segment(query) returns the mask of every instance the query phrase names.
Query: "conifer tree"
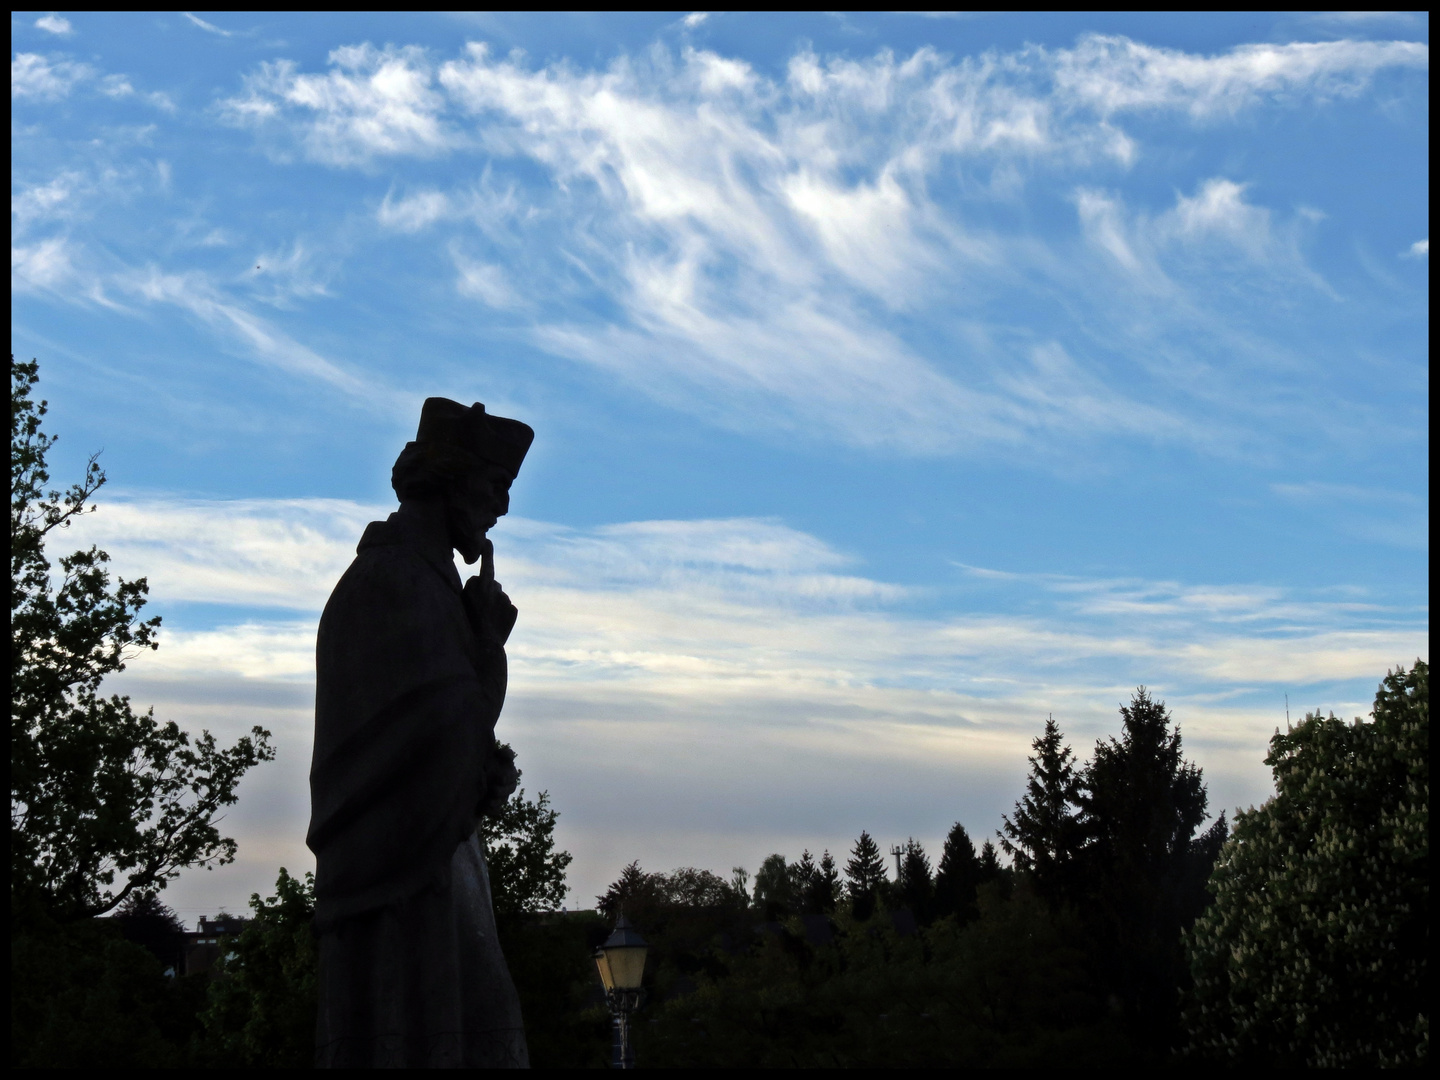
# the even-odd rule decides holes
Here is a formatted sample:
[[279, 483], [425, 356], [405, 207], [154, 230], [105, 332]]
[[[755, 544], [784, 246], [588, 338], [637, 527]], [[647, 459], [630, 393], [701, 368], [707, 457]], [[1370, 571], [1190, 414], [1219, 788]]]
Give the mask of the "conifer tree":
[[933, 913], [933, 903], [934, 885], [930, 860], [922, 845], [912, 837], [908, 839], [902, 851], [897, 892], [901, 903], [909, 908], [918, 920], [928, 923]]
[[886, 881], [885, 865], [878, 846], [866, 831], [862, 830], [845, 868], [847, 887], [855, 917], [863, 921], [872, 915]]
[[813, 905], [818, 868], [808, 848], [803, 850], [801, 858], [795, 863], [788, 867], [791, 880], [791, 893], [798, 906], [801, 913], [807, 914], [817, 913]]
[[947, 836], [936, 876], [935, 893], [936, 914], [940, 917], [952, 915], [963, 926], [977, 917], [976, 888], [980, 879], [980, 866], [973, 843], [963, 825], [957, 821]]
[[1227, 831], [1224, 816], [1198, 838], [1196, 832], [1206, 816], [1207, 796], [1200, 769], [1183, 758], [1180, 730], [1173, 726], [1165, 702], [1152, 698], [1142, 685], [1122, 709], [1122, 736], [1097, 743], [1095, 754], [1080, 779], [1081, 826], [1086, 840], [1077, 869], [1085, 884], [1079, 902], [1092, 939], [1093, 954], [1113, 991], [1119, 996], [1134, 1033], [1155, 1048], [1170, 1047], [1178, 1031], [1179, 995], [1186, 976], [1180, 938], [1207, 902], [1205, 882]]
[[828, 914], [834, 911], [839, 893], [839, 876], [834, 859], [826, 849], [823, 853], [815, 879], [814, 892], [814, 908], [817, 913]]
[[1032, 742], [1035, 753], [1028, 759], [1031, 767], [1025, 796], [1016, 805], [1012, 815], [1003, 817], [1001, 845], [1014, 861], [1015, 869], [1031, 876], [1041, 894], [1054, 900], [1069, 894], [1074, 861], [1082, 840], [1078, 817], [1079, 779], [1071, 750], [1051, 715], [1047, 720], [1043, 734]]
[[987, 839], [983, 843], [978, 862], [979, 877], [979, 883], [983, 884], [1001, 879], [1004, 873], [1004, 869], [999, 862], [997, 850], [991, 840]]

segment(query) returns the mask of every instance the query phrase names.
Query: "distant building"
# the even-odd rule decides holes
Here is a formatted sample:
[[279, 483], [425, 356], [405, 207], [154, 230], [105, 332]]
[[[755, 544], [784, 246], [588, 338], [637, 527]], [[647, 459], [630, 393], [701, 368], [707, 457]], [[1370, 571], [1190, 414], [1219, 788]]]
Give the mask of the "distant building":
[[248, 925], [249, 920], [222, 913], [211, 919], [201, 915], [196, 931], [186, 932], [181, 974], [188, 975], [208, 972], [221, 957], [221, 936], [237, 936]]

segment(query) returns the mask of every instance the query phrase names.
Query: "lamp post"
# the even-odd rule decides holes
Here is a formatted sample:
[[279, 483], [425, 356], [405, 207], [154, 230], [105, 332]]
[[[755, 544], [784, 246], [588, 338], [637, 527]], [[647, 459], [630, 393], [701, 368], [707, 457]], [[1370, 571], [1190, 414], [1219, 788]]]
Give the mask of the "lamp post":
[[618, 1025], [620, 1037], [618, 1059], [613, 1066], [619, 1068], [634, 1068], [634, 1059], [630, 1028], [631, 1015], [643, 1001], [642, 981], [648, 945], [622, 913], [612, 934], [596, 951], [595, 958], [606, 994], [607, 1002]]

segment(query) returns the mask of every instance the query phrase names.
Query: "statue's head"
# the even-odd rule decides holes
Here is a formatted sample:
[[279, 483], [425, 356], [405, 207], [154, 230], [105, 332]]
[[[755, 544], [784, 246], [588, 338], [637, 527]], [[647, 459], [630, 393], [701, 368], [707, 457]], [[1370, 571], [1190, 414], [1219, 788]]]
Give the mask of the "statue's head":
[[509, 508], [509, 490], [534, 437], [533, 429], [520, 421], [489, 415], [479, 402], [469, 408], [447, 398], [426, 399], [415, 441], [408, 443], [392, 468], [392, 486], [401, 502], [433, 501], [444, 504], [451, 542], [467, 564], [479, 557], [486, 533]]

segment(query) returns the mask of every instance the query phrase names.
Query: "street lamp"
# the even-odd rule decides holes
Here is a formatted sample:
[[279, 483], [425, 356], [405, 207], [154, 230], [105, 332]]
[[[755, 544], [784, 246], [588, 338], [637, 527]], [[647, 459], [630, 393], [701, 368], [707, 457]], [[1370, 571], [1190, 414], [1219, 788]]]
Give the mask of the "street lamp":
[[615, 1068], [634, 1068], [634, 1060], [630, 1034], [630, 1017], [643, 1001], [642, 981], [648, 945], [622, 913], [611, 936], [596, 950], [595, 958], [606, 994], [607, 1002], [616, 1019], [620, 1035], [619, 1053]]

